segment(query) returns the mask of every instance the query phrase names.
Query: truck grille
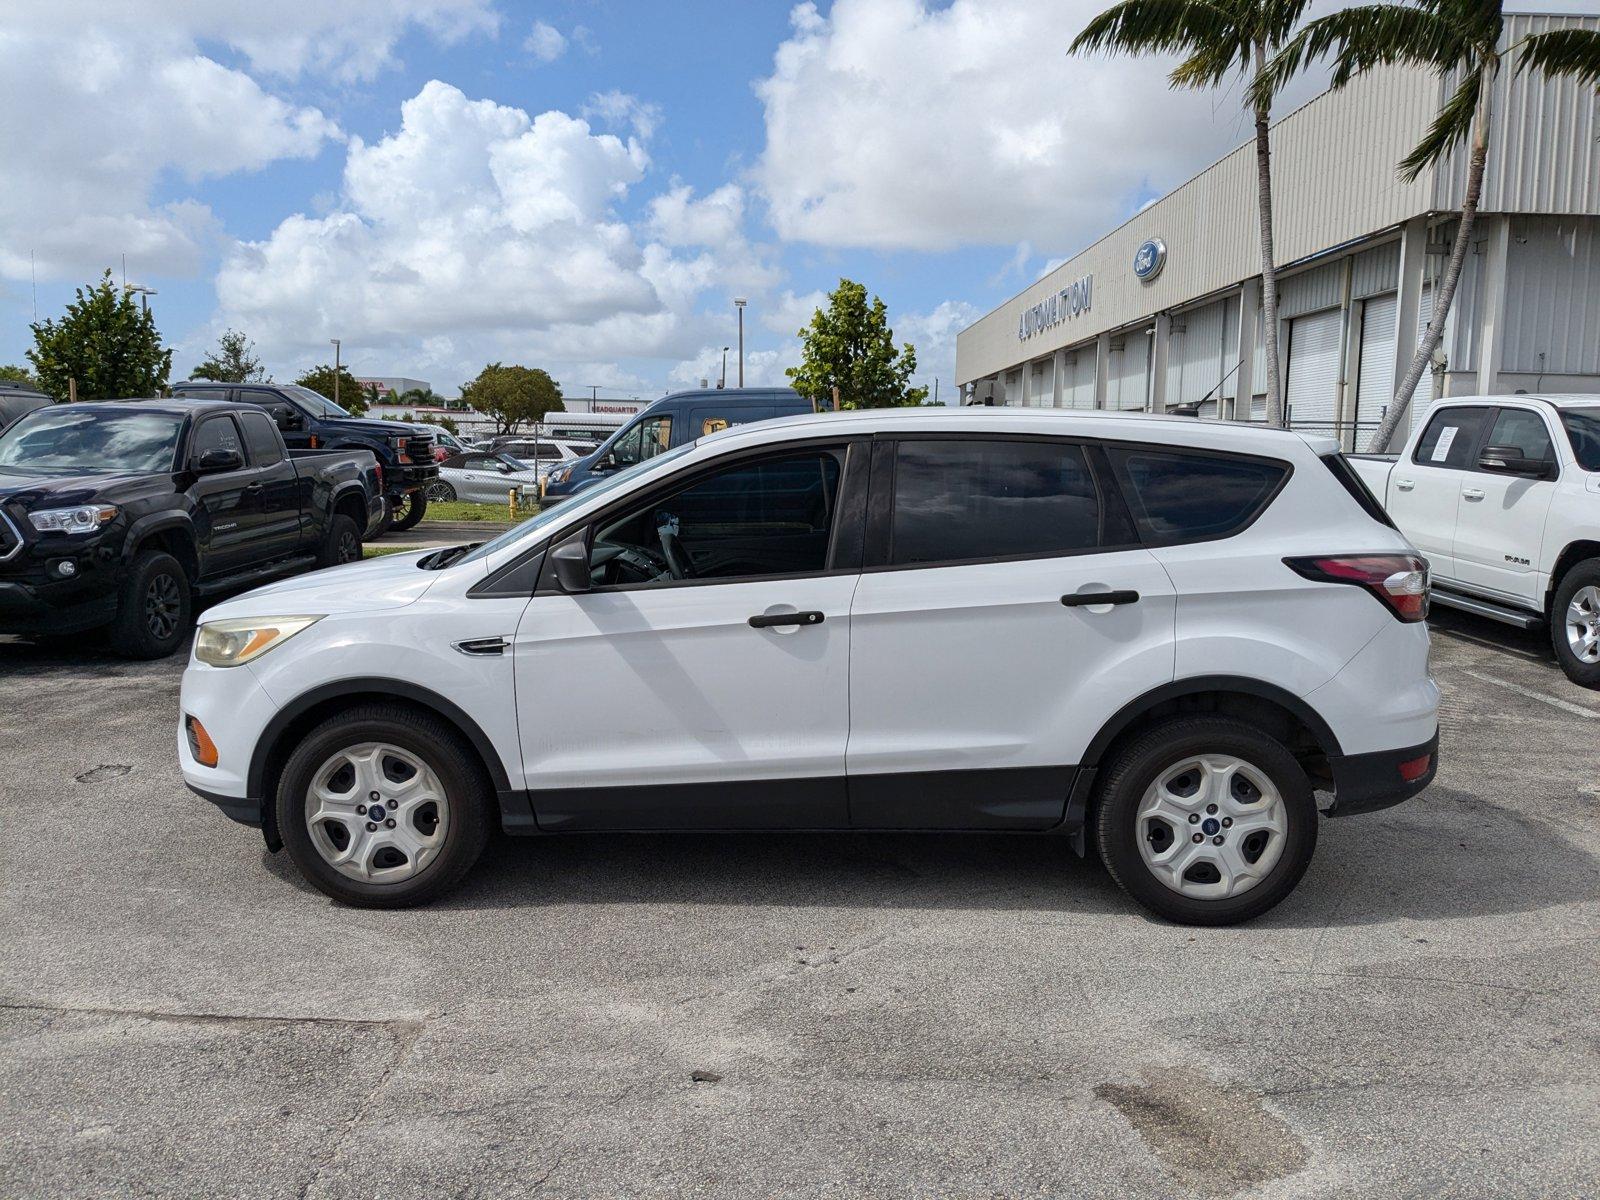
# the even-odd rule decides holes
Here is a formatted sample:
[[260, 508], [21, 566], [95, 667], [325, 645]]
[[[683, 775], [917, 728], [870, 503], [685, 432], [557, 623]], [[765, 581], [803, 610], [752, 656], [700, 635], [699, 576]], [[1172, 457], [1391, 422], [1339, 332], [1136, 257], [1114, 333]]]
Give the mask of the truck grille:
[[430, 434], [408, 436], [406, 456], [414, 463], [424, 464], [431, 463], [433, 458], [434, 437]]
[[0, 507], [0, 562], [8, 560], [16, 555], [22, 548], [23, 542], [20, 534], [7, 513]]

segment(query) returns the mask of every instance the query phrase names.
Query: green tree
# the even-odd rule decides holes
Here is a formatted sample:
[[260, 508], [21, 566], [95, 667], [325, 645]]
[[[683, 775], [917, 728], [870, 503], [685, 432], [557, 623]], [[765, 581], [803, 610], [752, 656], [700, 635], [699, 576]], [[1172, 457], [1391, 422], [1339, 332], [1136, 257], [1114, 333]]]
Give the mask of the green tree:
[[99, 283], [76, 288], [76, 297], [59, 320], [50, 319], [30, 325], [36, 346], [27, 352], [43, 390], [59, 400], [69, 396], [69, 380], [76, 382], [76, 397], [81, 400], [155, 396], [166, 386], [171, 369], [172, 352], [163, 347], [151, 314], [128, 293], [117, 290], [108, 268]]
[[[377, 389], [373, 386], [360, 384], [342, 364], [337, 372], [338, 388], [337, 403], [354, 417], [365, 413], [369, 405], [378, 401]], [[307, 371], [293, 381], [297, 385], [308, 388], [331, 400], [335, 399], [335, 368], [330, 364], [324, 364]]]
[[1254, 120], [1267, 404], [1267, 422], [1276, 425], [1284, 424], [1278, 338], [1278, 292], [1275, 266], [1270, 133], [1271, 107], [1282, 84], [1268, 74], [1269, 57], [1280, 51], [1305, 12], [1308, 0], [1125, 0], [1096, 17], [1071, 45], [1069, 52], [1109, 51], [1136, 54], [1180, 54], [1184, 58], [1168, 77], [1173, 87], [1214, 88], [1239, 74], [1253, 82], [1245, 97]]
[[255, 344], [242, 333], [229, 328], [219, 339], [217, 347], [191, 371], [190, 378], [239, 383], [256, 382], [271, 382], [255, 352]]
[[915, 348], [908, 342], [896, 351], [884, 301], [875, 295], [868, 304], [866, 287], [842, 277], [837, 288], [829, 295], [827, 309], [817, 308], [808, 327], [797, 332], [802, 341], [802, 364], [785, 371], [797, 392], [817, 403], [830, 403], [836, 386], [842, 408], [875, 408], [919, 405], [927, 396], [927, 388], [912, 388], [909, 382], [916, 369]]
[[396, 394], [390, 398], [390, 403], [410, 405], [417, 407], [434, 407], [443, 406], [445, 400], [435, 393], [430, 387], [409, 389], [403, 393]]
[[15, 383], [36, 390], [40, 388], [40, 381], [27, 368], [20, 365], [0, 365], [0, 381]]
[[497, 434], [512, 434], [519, 424], [540, 422], [550, 412], [564, 411], [564, 401], [558, 385], [544, 370], [516, 365], [507, 366], [492, 362], [462, 388], [461, 398], [469, 407], [494, 419]]
[[1489, 142], [1491, 102], [1496, 78], [1502, 70], [1538, 70], [1550, 76], [1571, 76], [1587, 86], [1600, 86], [1600, 31], [1567, 28], [1532, 34], [1502, 49], [1503, 19], [1500, 0], [1416, 0], [1415, 5], [1375, 4], [1347, 8], [1311, 22], [1281, 50], [1255, 85], [1263, 91], [1277, 88], [1311, 62], [1331, 53], [1333, 60], [1332, 88], [1340, 88], [1370, 69], [1388, 65], [1420, 67], [1455, 85], [1422, 138], [1398, 166], [1401, 178], [1409, 182], [1450, 155], [1464, 140], [1470, 147], [1461, 215], [1447, 265], [1434, 298], [1432, 317], [1373, 442], [1379, 452], [1389, 445], [1409, 408], [1416, 387], [1432, 361], [1460, 279], [1480, 201]]

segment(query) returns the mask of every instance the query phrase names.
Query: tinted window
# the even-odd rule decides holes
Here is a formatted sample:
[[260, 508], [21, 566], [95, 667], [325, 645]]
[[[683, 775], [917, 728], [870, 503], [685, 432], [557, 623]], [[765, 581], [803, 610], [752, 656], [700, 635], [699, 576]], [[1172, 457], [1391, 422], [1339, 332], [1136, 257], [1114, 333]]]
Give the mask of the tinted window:
[[1460, 407], [1441, 410], [1432, 417], [1414, 452], [1413, 460], [1417, 465], [1467, 469], [1472, 466], [1478, 439], [1489, 410], [1481, 407]]
[[1574, 452], [1580, 466], [1586, 471], [1600, 471], [1600, 411], [1565, 410], [1561, 414], [1562, 424], [1566, 430]]
[[652, 583], [684, 578], [719, 579], [819, 572], [825, 569], [840, 474], [840, 459], [832, 453], [819, 451], [740, 464], [705, 477], [688, 487], [607, 522], [596, 535], [592, 557], [599, 582], [617, 584]]
[[1516, 447], [1524, 458], [1554, 462], [1555, 455], [1548, 429], [1541, 415], [1532, 411], [1516, 409], [1501, 409], [1496, 419], [1485, 445], [1497, 447]]
[[1353, 467], [1338, 452], [1321, 457], [1323, 462], [1338, 481], [1367, 514], [1377, 521], [1392, 528], [1396, 528], [1379, 502]]
[[896, 455], [890, 558], [891, 564], [921, 564], [1031, 555], [1063, 554], [1093, 548], [1100, 543], [1101, 506], [1082, 448], [1065, 442], [937, 440], [899, 442]]
[[646, 419], [626, 432], [612, 447], [611, 454], [619, 466], [628, 466], [650, 459], [671, 446], [672, 417], [664, 415]]
[[132, 411], [87, 410], [77, 405], [62, 404], [40, 409], [21, 418], [0, 434], [0, 469], [33, 474], [91, 474], [121, 472], [171, 472], [174, 468], [174, 457], [183, 418], [169, 414]]
[[230, 417], [221, 416], [206, 419], [198, 426], [192, 441], [190, 453], [192, 460], [212, 450], [230, 450], [242, 456], [243, 452], [237, 428]]
[[1160, 451], [1137, 448], [1107, 448], [1143, 541], [1158, 543], [1228, 536], [1240, 530], [1254, 519], [1289, 472], [1285, 464], [1213, 454]]
[[284, 457], [281, 438], [271, 420], [263, 413], [250, 412], [239, 414], [251, 462], [257, 466], [269, 466], [280, 462]]

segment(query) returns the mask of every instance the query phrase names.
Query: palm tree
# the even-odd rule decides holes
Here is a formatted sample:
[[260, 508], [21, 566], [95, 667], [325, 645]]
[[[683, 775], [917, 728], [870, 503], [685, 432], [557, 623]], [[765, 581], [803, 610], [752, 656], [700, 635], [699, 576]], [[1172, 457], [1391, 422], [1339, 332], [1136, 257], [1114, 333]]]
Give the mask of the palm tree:
[[1501, 0], [1416, 0], [1415, 5], [1373, 4], [1349, 8], [1311, 22], [1279, 52], [1254, 85], [1262, 95], [1270, 96], [1306, 64], [1331, 53], [1333, 58], [1332, 88], [1338, 88], [1373, 67], [1393, 65], [1419, 66], [1457, 84], [1421, 140], [1399, 165], [1401, 179], [1410, 182], [1451, 153], [1463, 140], [1470, 140], [1469, 166], [1460, 219], [1450, 257], [1434, 301], [1431, 319], [1372, 444], [1379, 451], [1386, 449], [1407, 412], [1416, 387], [1433, 358], [1459, 282], [1481, 196], [1489, 139], [1491, 98], [1496, 77], [1509, 63], [1514, 71], [1539, 70], [1548, 75], [1569, 75], [1591, 85], [1600, 85], [1600, 32], [1569, 28], [1533, 34], [1502, 50], [1503, 17]]
[[1270, 56], [1278, 53], [1301, 18], [1309, 0], [1125, 0], [1097, 16], [1072, 44], [1069, 53], [1103, 50], [1133, 54], [1176, 53], [1186, 57], [1168, 76], [1173, 87], [1215, 87], [1237, 72], [1253, 81], [1246, 100], [1254, 116], [1266, 367], [1267, 421], [1278, 426], [1284, 424], [1278, 340], [1278, 294], [1274, 256], [1269, 114], [1278, 89], [1263, 82]]

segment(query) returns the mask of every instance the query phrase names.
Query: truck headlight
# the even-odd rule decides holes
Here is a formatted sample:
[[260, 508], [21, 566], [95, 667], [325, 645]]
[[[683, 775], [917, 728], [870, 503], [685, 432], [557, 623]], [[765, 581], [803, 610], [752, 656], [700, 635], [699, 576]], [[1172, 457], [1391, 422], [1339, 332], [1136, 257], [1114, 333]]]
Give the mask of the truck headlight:
[[249, 662], [320, 620], [321, 616], [283, 616], [228, 619], [200, 624], [195, 644], [195, 656], [200, 662], [217, 667], [229, 667]]
[[547, 478], [549, 482], [560, 483], [565, 482], [569, 477], [571, 473], [571, 467], [562, 467], [554, 470], [548, 474]]
[[71, 508], [41, 510], [29, 513], [29, 521], [38, 532], [80, 533], [93, 532], [113, 519], [119, 510], [113, 505], [87, 505]]

